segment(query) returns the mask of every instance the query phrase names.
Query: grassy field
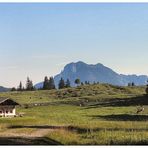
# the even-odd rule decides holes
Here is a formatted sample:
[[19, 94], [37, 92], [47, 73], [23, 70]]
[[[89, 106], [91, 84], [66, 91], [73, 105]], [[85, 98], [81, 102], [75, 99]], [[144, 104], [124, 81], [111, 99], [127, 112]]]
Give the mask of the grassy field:
[[[145, 95], [145, 87], [119, 87], [106, 84], [96, 84], [90, 85], [80, 86], [76, 88], [70, 88], [59, 90], [42, 91], [22, 92], [14, 92], [0, 93], [0, 97], [9, 97], [21, 104], [21, 105], [17, 107], [17, 113], [23, 114], [23, 117], [7, 118], [0, 118], [0, 144], [12, 144], [45, 145], [113, 145], [139, 145], [148, 144], [148, 96]], [[145, 109], [143, 113], [136, 114], [137, 106], [143, 105]]]

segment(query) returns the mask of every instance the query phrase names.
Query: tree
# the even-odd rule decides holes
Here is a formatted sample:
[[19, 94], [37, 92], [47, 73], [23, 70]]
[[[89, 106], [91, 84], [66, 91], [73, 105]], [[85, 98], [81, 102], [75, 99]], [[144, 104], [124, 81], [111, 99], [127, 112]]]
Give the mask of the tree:
[[59, 82], [59, 89], [61, 89], [65, 87], [65, 83], [63, 78], [61, 78]]
[[91, 83], [89, 81], [85, 81], [85, 85], [89, 85]]
[[95, 85], [96, 83], [94, 80], [93, 84]]
[[75, 84], [77, 84], [77, 87], [80, 83], [80, 79], [78, 77], [75, 81]]
[[30, 91], [34, 90], [33, 83], [29, 78], [30, 77], [27, 77], [26, 86], [26, 90]]
[[135, 86], [135, 83], [133, 81], [132, 83], [128, 83], [128, 85], [129, 87], [134, 86]]
[[17, 90], [20, 91], [24, 90], [23, 89], [22, 83], [21, 80]]
[[45, 76], [43, 84], [43, 90], [48, 90], [49, 88], [49, 81], [47, 76]]
[[89, 82], [85, 81], [85, 85], [89, 84], [87, 83]]
[[69, 88], [67, 87], [71, 87], [70, 82], [70, 80], [68, 78], [65, 85], [65, 87]]
[[[147, 96], [148, 94], [148, 84], [147, 85], [146, 90], [145, 89]], [[148, 82], [148, 81], [147, 79], [147, 84]]]
[[49, 89], [55, 89], [55, 86], [54, 79], [55, 78], [51, 77], [49, 79]]
[[128, 83], [129, 88], [131, 85], [131, 83]]
[[135, 86], [135, 83], [133, 82], [130, 84], [133, 86]]
[[81, 85], [84, 85], [83, 81], [82, 83], [81, 81]]
[[17, 88], [13, 87], [12, 86], [11, 91], [16, 91], [16, 89]]

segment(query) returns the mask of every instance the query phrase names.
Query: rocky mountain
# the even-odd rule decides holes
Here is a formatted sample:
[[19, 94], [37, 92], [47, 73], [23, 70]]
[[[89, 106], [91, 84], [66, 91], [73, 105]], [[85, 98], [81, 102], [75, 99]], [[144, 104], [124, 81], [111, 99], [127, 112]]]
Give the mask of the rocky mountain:
[[[148, 78], [148, 76], [144, 75], [138, 75], [140, 76], [134, 75], [127, 75], [119, 74], [107, 67], [102, 64], [99, 63], [95, 65], [91, 64], [87, 64], [83, 62], [80, 61], [76, 63], [70, 63], [66, 65], [61, 73], [57, 74], [54, 78], [56, 86], [58, 86], [59, 81], [61, 78], [61, 77], [65, 80], [68, 78], [70, 81], [72, 86], [75, 86], [74, 82], [76, 78], [78, 78], [82, 81], [81, 82], [89, 81], [91, 83], [97, 82], [102, 83], [107, 83], [115, 85], [125, 86], [129, 84], [127, 83], [131, 83], [134, 82], [136, 86], [137, 85], [145, 85]], [[36, 88], [41, 88], [43, 84], [42, 82], [35, 85]]]
[[10, 90], [9, 88], [6, 88], [2, 86], [0, 86], [0, 92], [6, 92]]

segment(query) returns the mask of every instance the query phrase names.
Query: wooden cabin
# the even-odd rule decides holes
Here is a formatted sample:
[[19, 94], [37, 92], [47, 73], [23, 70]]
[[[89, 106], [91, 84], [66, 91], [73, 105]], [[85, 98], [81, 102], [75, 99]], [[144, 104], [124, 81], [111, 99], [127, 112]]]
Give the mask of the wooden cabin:
[[14, 117], [16, 114], [16, 105], [20, 105], [18, 103], [9, 98], [0, 98], [0, 116], [3, 117]]

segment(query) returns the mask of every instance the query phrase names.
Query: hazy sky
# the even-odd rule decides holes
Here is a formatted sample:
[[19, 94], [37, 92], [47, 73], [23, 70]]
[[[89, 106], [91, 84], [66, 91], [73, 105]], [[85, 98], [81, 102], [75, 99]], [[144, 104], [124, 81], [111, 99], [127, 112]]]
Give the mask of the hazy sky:
[[100, 3], [92, 4], [75, 4], [61, 3], [55, 4], [51, 3], [41, 4], [10, 4], [12, 3], [4, 4], [0, 3], [0, 85], [10, 87], [17, 86], [20, 80], [24, 83], [28, 75], [32, 79], [34, 83], [42, 81], [45, 75], [52, 76], [60, 72], [67, 63], [72, 62], [83, 61], [90, 64], [101, 63], [111, 68], [117, 72], [125, 74], [129, 74], [133, 73], [138, 74], [148, 74], [148, 4], [98, 4]]

